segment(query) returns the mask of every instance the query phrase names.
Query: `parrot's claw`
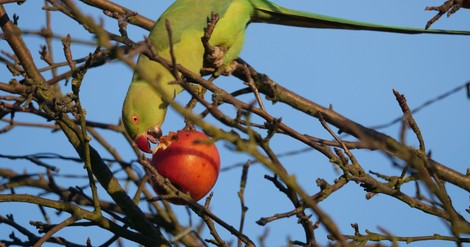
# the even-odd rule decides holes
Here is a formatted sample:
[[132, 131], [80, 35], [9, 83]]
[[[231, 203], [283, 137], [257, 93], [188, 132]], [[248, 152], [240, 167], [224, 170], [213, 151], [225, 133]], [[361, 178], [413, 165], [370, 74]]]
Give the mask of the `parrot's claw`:
[[239, 64], [238, 62], [234, 61], [231, 62], [231, 63], [219, 68], [218, 73], [224, 75], [224, 76], [228, 76], [230, 75], [238, 68]]
[[225, 51], [219, 46], [214, 46], [213, 48], [212, 46], [212, 51], [206, 56], [207, 62], [208, 67], [217, 68], [218, 68], [224, 65], [224, 57]]
[[[230, 67], [225, 64], [225, 54], [226, 50], [222, 47], [218, 46], [211, 46], [210, 53], [206, 53], [204, 67], [199, 71], [203, 75], [214, 74], [215, 76], [224, 75], [229, 75], [233, 70], [227, 69]], [[226, 71], [230, 71], [231, 72], [226, 72]]]

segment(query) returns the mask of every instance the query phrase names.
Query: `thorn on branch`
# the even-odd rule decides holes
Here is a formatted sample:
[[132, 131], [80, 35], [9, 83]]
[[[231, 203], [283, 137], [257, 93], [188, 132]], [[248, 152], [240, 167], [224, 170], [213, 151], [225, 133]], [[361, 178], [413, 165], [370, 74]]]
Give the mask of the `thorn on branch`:
[[47, 47], [46, 45], [42, 45], [40, 51], [39, 50], [40, 57], [41, 59], [50, 65], [51, 64], [48, 58], [48, 54]]
[[423, 137], [419, 128], [416, 122], [413, 117], [409, 107], [408, 107], [405, 96], [401, 94], [396, 90], [393, 90], [393, 94], [394, 94], [398, 103], [401, 108], [405, 118], [410, 127], [414, 132], [419, 142], [420, 148], [420, 149], [424, 154], [425, 152], [425, 145]]
[[108, 10], [104, 10], [103, 13], [108, 16], [114, 18], [118, 20], [118, 23], [119, 31], [122, 37], [125, 37], [123, 38], [128, 39], [127, 27], [129, 18], [133, 17], [138, 15], [138, 13], [132, 11], [128, 13], [120, 14], [116, 12], [113, 12]]
[[15, 13], [14, 15], [13, 13], [13, 24], [16, 26], [18, 26], [18, 21], [20, 17]]
[[72, 57], [70, 46], [71, 44], [71, 38], [70, 34], [66, 34], [68, 35], [62, 39], [63, 49], [66, 60], [67, 61], [70, 68], [73, 72], [76, 68], [76, 64]]
[[275, 187], [279, 189], [279, 191], [283, 192], [284, 194], [289, 195], [289, 191], [287, 187], [282, 184], [277, 178], [277, 176], [274, 176], [264, 175], [264, 178], [267, 180], [272, 182], [275, 186]]
[[359, 225], [356, 223], [352, 223], [351, 226], [354, 230], [355, 237], [356, 236], [361, 236], [359, 229]]
[[319, 189], [322, 190], [322, 191], [327, 189], [331, 187], [331, 185], [325, 180], [321, 178], [318, 178], [316, 181], [317, 186], [321, 188]]
[[45, 233], [50, 230], [50, 229], [54, 227], [54, 225], [47, 224], [39, 221], [30, 221], [29, 223], [33, 226], [38, 230], [38, 233]]

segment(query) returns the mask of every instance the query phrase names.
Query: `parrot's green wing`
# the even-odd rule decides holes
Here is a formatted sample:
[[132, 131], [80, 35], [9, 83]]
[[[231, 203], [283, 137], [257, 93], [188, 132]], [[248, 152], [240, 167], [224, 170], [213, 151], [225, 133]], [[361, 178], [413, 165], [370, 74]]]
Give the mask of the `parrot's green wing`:
[[444, 30], [438, 30], [434, 29], [424, 30], [426, 29], [393, 26], [383, 25], [338, 18], [324, 15], [288, 9], [265, 0], [250, 0], [255, 8], [254, 16], [252, 18], [252, 22], [261, 22], [284, 25], [301, 27], [316, 28], [341, 29], [352, 30], [364, 30], [388, 32], [399, 33], [412, 34], [427, 33], [431, 34], [464, 35], [470, 35], [470, 31]]
[[169, 47], [169, 41], [168, 32], [165, 21], [168, 20], [170, 25], [173, 43], [176, 44], [180, 42], [183, 35], [190, 30], [194, 30], [201, 34], [201, 38], [212, 12], [216, 13], [220, 16], [223, 16], [231, 4], [232, 0], [204, 1], [184, 0], [177, 1], [161, 15], [155, 24], [149, 36], [157, 50], [163, 50]]

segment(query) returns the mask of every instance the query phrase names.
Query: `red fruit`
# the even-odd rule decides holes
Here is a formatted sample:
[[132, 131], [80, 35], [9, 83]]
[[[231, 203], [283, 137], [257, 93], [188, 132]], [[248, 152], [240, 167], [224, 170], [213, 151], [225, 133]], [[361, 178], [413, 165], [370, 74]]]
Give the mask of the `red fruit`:
[[[220, 158], [217, 148], [214, 143], [211, 143], [209, 137], [199, 131], [191, 130], [180, 130], [175, 133], [171, 132], [166, 136], [160, 138], [160, 143], [153, 155], [151, 163], [162, 176], [166, 178], [176, 187], [184, 193], [189, 193], [193, 200], [197, 201], [204, 197], [213, 187], [217, 179], [220, 169]], [[163, 190], [154, 185], [155, 191], [160, 194], [165, 194]], [[169, 201], [176, 204], [182, 204], [181, 201], [169, 199]]]

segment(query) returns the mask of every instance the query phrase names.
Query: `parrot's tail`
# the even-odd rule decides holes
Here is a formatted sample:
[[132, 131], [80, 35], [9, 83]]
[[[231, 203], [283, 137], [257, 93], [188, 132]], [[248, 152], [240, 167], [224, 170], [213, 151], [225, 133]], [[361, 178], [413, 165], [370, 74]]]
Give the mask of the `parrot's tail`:
[[342, 29], [351, 30], [363, 30], [411, 34], [418, 34], [422, 33], [456, 35], [470, 35], [470, 31], [444, 30], [430, 29], [428, 30], [416, 28], [383, 25], [338, 18], [312, 13], [288, 9], [265, 0], [261, 0], [257, 1], [253, 1], [255, 11], [253, 12], [252, 22], [262, 22], [301, 27], [314, 28]]

